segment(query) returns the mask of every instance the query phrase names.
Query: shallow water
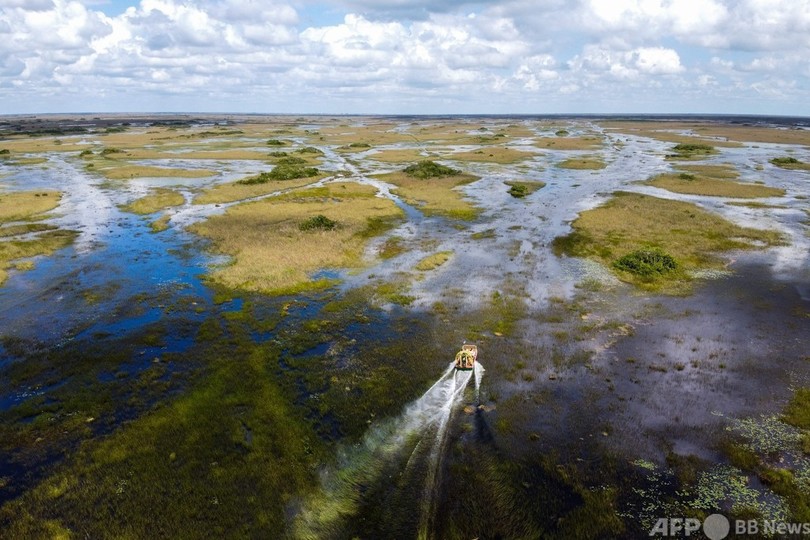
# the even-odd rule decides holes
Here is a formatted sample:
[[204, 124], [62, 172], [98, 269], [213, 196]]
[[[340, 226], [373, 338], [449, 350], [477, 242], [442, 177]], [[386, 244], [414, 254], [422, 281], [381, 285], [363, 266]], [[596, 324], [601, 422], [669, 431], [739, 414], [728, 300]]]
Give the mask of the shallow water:
[[[562, 452], [584, 468], [598, 468], [608, 454], [663, 462], [669, 453], [722, 462], [717, 443], [731, 418], [778, 413], [795, 387], [810, 385], [806, 356], [809, 349], [810, 247], [806, 218], [809, 172], [779, 170], [767, 161], [785, 152], [810, 162], [810, 152], [805, 147], [761, 144], [722, 149], [706, 163], [733, 163], [742, 179], [785, 189], [787, 196], [762, 200], [785, 208], [767, 209], [730, 206], [728, 199], [681, 195], [637, 183], [674, 167], [665, 157], [672, 145], [638, 136], [610, 133], [600, 150], [566, 151], [530, 148], [528, 137], [509, 146], [532, 151], [530, 159], [511, 165], [442, 161], [481, 178], [457, 189], [482, 210], [479, 219], [463, 225], [440, 217], [429, 217], [399, 199], [388, 184], [372, 176], [402, 168], [374, 161], [372, 151], [345, 156], [325, 145], [322, 169], [335, 174], [319, 182], [356, 181], [373, 186], [405, 211], [403, 223], [368, 246], [369, 268], [354, 272], [326, 269], [313, 277], [341, 278], [341, 285], [321, 298], [258, 299], [210, 288], [202, 278], [211, 267], [228, 261], [205, 253], [206, 243], [183, 230], [187, 225], [225, 211], [231, 204], [193, 205], [190, 200], [202, 188], [262, 171], [263, 165], [246, 161], [171, 160], [170, 166], [212, 168], [219, 174], [211, 178], [108, 181], [86, 173], [78, 159], [52, 152], [45, 167], [1, 167], [5, 189], [53, 188], [65, 193], [61, 206], [47, 222], [80, 233], [73, 247], [36, 259], [33, 271], [13, 272], [0, 290], [0, 370], [41, 360], [53, 351], [80, 351], [97, 347], [123, 350], [126, 361], [110, 364], [96, 378], [101, 387], [141, 372], [164, 357], [181, 359], [196, 353], [203, 323], [222, 314], [236, 328], [247, 305], [261, 306], [259, 320], [270, 321], [274, 309], [285, 304], [286, 323], [247, 330], [252, 344], [274, 343], [302, 333], [300, 351], [285, 350], [276, 370], [294, 381], [296, 405], [304, 408], [334, 457], [320, 467], [318, 489], [289, 503], [290, 526], [301, 537], [354, 533], [375, 536], [384, 518], [402, 535], [427, 537], [459, 526], [441, 511], [453, 506], [454, 481], [485, 474], [465, 467], [470, 456], [489, 453], [510, 464]], [[603, 203], [618, 189], [696, 203], [741, 225], [779, 230], [789, 238], [788, 246], [729, 254], [729, 274], [701, 282], [691, 297], [680, 298], [639, 295], [595, 262], [553, 256], [550, 246], [555, 237], [566, 234], [578, 213]], [[444, 357], [417, 359], [429, 369], [419, 377], [437, 381], [426, 391], [412, 380], [413, 392], [386, 410], [402, 411], [371, 421], [357, 439], [346, 435], [335, 411], [320, 411], [317, 403], [331, 383], [308, 378], [307, 364], [350, 369], [364, 344], [397, 344], [408, 350], [408, 318], [423, 320], [437, 301], [457, 304], [460, 314], [435, 323], [430, 339], [447, 350], [466, 337], [463, 314], [486, 308], [495, 292], [517, 292], [528, 308], [514, 335], [502, 338], [483, 331], [482, 355], [489, 370], [455, 375], [451, 367], [441, 373]], [[305, 330], [304, 323], [323, 319], [322, 307], [336, 294], [346, 294], [370, 282], [398, 279], [404, 274], [413, 303], [407, 308], [387, 306], [388, 314], [363, 305], [359, 318], [322, 332]], [[137, 217], [119, 208], [157, 187], [172, 187], [184, 194], [186, 204], [168, 210], [170, 229], [154, 235], [148, 223], [157, 216]], [[7, 412], [65, 390], [57, 368], [14, 387], [10, 379], [0, 384], [0, 412]], [[63, 460], [52, 452], [31, 472], [17, 458], [0, 461], [0, 477], [17, 481], [0, 499], [12, 499]], [[596, 171], [557, 168], [564, 158], [599, 155], [608, 165]], [[446, 249], [455, 255], [437, 270], [418, 274], [412, 269], [423, 257]], [[504, 181], [541, 180], [547, 185], [524, 199], [512, 198]], [[398, 236], [410, 250], [388, 260], [374, 260], [375, 252], [389, 236]], [[577, 495], [543, 485], [524, 488], [556, 494], [564, 508], [577, 504]], [[143, 412], [136, 408], [96, 430], [97, 435], [109, 433]], [[569, 127], [572, 134], [603, 133], [597, 122], [578, 120]], [[553, 135], [548, 126], [522, 119], [537, 135]], [[521, 497], [499, 498], [494, 498], [519, 514]], [[494, 464], [484, 477], [496, 487], [503, 483]], [[160, 327], [159, 339], [142, 339], [139, 333]], [[471, 130], [500, 120], [470, 119]], [[601, 290], [582, 289], [583, 280], [600, 283]], [[544, 469], [542, 482], [564, 482]], [[454, 152], [472, 149], [469, 145], [445, 145]], [[243, 426], [249, 445], [255, 432]], [[425, 146], [397, 143], [391, 149]], [[226, 328], [222, 340], [236, 338]], [[471, 235], [493, 230], [479, 240]]]

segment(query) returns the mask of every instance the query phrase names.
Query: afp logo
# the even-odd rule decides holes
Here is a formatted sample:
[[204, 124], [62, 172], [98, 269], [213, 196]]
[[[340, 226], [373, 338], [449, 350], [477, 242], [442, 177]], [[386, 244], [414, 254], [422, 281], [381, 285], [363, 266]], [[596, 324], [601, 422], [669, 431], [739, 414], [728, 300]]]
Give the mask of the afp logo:
[[710, 540], [721, 540], [727, 537], [730, 531], [730, 525], [729, 521], [725, 516], [718, 514], [712, 514], [706, 518], [703, 522], [696, 518], [659, 518], [650, 531], [649, 536], [653, 537], [657, 536], [666, 537], [690, 537], [702, 529], [704, 535]]

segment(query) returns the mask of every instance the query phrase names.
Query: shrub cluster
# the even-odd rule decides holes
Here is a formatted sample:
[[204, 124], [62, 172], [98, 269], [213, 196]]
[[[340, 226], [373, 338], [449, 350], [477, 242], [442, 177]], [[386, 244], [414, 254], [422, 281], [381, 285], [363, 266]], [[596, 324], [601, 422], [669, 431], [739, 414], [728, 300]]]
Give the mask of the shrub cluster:
[[793, 157], [780, 157], [770, 160], [772, 164], [779, 166], [786, 165], [791, 165], [800, 163], [800, 161]]
[[299, 224], [299, 229], [303, 231], [320, 230], [332, 230], [337, 226], [337, 222], [323, 215], [319, 214], [310, 218]]
[[620, 270], [628, 272], [642, 277], [651, 278], [663, 275], [678, 269], [677, 261], [671, 256], [658, 248], [643, 249], [632, 252], [620, 258], [613, 263], [614, 267]]
[[288, 164], [279, 164], [271, 172], [264, 172], [254, 177], [238, 181], [237, 184], [248, 185], [261, 184], [266, 183], [272, 180], [289, 180], [316, 176], [320, 173], [317, 168], [309, 167], [302, 167], [298, 165]]
[[518, 198], [522, 198], [528, 195], [528, 190], [527, 186], [520, 184], [513, 184], [507, 192], [514, 197]]
[[403, 171], [407, 174], [413, 177], [423, 179], [457, 175], [461, 171], [441, 165], [429, 160], [425, 160], [408, 166]]

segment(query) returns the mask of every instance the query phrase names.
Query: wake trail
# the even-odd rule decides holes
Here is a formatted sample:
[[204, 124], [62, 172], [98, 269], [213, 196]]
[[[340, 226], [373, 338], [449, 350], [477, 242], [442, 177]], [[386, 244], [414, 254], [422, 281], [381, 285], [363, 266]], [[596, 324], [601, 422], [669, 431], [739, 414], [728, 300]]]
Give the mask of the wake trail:
[[[339, 450], [338, 465], [321, 474], [321, 490], [304, 503], [292, 527], [296, 538], [322, 538], [339, 534], [348, 520], [357, 514], [368, 488], [381, 482], [385, 469], [411, 449], [404, 471], [424, 471], [419, 508], [419, 537], [426, 537], [432, 523], [438, 493], [439, 477], [450, 421], [454, 410], [463, 400], [464, 392], [473, 377], [478, 387], [483, 370], [477, 362], [475, 371], [457, 371], [451, 362], [435, 383], [420, 397], [406, 406], [401, 415], [372, 427], [359, 444]], [[422, 461], [427, 451], [426, 467]]]

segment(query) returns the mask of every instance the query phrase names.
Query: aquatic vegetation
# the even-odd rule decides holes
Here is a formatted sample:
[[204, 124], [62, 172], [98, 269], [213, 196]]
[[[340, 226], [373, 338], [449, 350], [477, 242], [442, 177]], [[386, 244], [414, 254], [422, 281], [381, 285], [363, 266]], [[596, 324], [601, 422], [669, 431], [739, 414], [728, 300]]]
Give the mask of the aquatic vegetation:
[[381, 259], [389, 259], [397, 256], [409, 250], [403, 245], [403, 239], [399, 237], [394, 236], [387, 239], [378, 252]]
[[123, 208], [130, 212], [143, 215], [151, 214], [169, 207], [179, 206], [185, 203], [185, 197], [180, 193], [170, 189], [160, 188], [155, 190], [151, 193], [132, 202]]
[[760, 245], [777, 245], [783, 241], [780, 233], [740, 227], [693, 204], [626, 192], [616, 192], [611, 200], [597, 208], [583, 212], [572, 224], [572, 233], [555, 239], [553, 245], [555, 253], [596, 259], [610, 266], [619, 254], [643, 249], [658, 248], [678, 261], [682, 271], [662, 274], [660, 279], [650, 282], [645, 278], [636, 278], [632, 273], [622, 272], [618, 277], [636, 284], [661, 288], [668, 282], [682, 285], [689, 280], [688, 275], [691, 271], [721, 267], [721, 260], [716, 257], [715, 253], [735, 249], [753, 249]]
[[442, 251], [430, 255], [422, 259], [416, 264], [415, 269], [424, 272], [433, 270], [444, 264], [452, 257], [453, 253], [452, 251]]
[[780, 188], [775, 188], [753, 183], [743, 183], [720, 179], [693, 175], [689, 173], [671, 174], [665, 173], [656, 176], [647, 181], [646, 184], [661, 188], [678, 193], [711, 196], [738, 198], [775, 197], [783, 196], [786, 192]]
[[769, 162], [781, 168], [793, 170], [810, 170], [810, 163], [806, 163], [799, 160], [793, 157], [787, 156], [789, 157], [779, 157], [771, 159]]
[[[199, 531], [200, 516], [215, 534], [238, 531], [265, 531], [269, 536], [284, 528], [285, 508], [291, 497], [312, 485], [319, 444], [308, 425], [272, 379], [276, 356], [272, 350], [257, 348], [251, 352], [229, 353], [219, 361], [212, 354], [208, 377], [189, 392], [82, 450], [70, 463], [16, 501], [1, 508], [0, 520], [9, 523], [5, 531], [15, 537], [34, 537], [46, 535], [46, 523], [52, 523], [64, 530], [81, 530], [94, 536], [129, 535], [148, 537], [164, 534], [183, 537], [193, 528]], [[250, 485], [250, 496], [246, 496], [244, 485]]]
[[269, 146], [285, 146], [289, 145], [289, 142], [280, 140], [278, 139], [270, 139], [265, 143]]
[[810, 388], [798, 388], [795, 392], [787, 406], [785, 408], [783, 417], [785, 422], [798, 428], [810, 430]]

